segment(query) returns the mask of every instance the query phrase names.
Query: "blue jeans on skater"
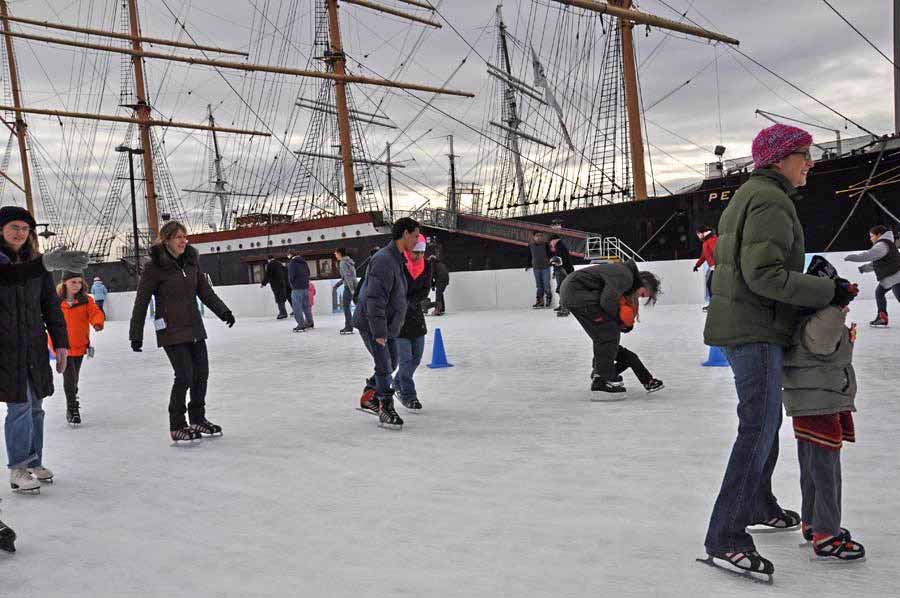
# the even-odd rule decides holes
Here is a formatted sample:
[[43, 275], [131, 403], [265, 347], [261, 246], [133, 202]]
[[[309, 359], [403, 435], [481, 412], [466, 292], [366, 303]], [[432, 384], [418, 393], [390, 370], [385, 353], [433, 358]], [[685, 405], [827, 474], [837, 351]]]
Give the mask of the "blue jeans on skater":
[[397, 353], [396, 339], [388, 339], [385, 346], [379, 345], [369, 331], [360, 329], [360, 335], [367, 350], [373, 358], [374, 364], [374, 376], [367, 379], [367, 386], [375, 388], [377, 398], [384, 398], [390, 396], [392, 392], [392, 372], [396, 369], [398, 360]]
[[309, 293], [308, 289], [296, 289], [291, 291], [291, 300], [295, 319], [299, 327], [313, 327], [313, 319], [309, 302]]
[[27, 384], [27, 401], [19, 403], [7, 403], [7, 415], [5, 421], [5, 437], [9, 468], [19, 468], [38, 467], [42, 465], [43, 432], [44, 424], [44, 412], [42, 408], [42, 399], [37, 399], [30, 381]]
[[550, 268], [534, 268], [533, 270], [536, 286], [536, 295], [538, 299], [546, 298], [546, 304], [548, 305], [552, 304], [553, 295], [551, 285], [551, 272]]
[[395, 382], [396, 390], [399, 396], [405, 399], [418, 398], [414, 381], [414, 375], [423, 355], [425, 343], [425, 335], [413, 339], [401, 338], [396, 339], [398, 366]]
[[705, 543], [707, 553], [730, 552], [745, 552], [755, 549], [753, 539], [745, 530], [746, 526], [783, 515], [783, 511], [772, 492], [771, 479], [778, 456], [778, 434], [782, 419], [782, 403], [781, 399], [783, 347], [769, 343], [749, 343], [725, 348], [725, 353], [733, 371], [738, 398], [737, 412], [739, 421], [738, 434], [734, 443], [720, 491], [713, 510]]
[[352, 319], [352, 312], [351, 307], [353, 294], [345, 284], [343, 289], [341, 301], [345, 320], [344, 329], [353, 330]]

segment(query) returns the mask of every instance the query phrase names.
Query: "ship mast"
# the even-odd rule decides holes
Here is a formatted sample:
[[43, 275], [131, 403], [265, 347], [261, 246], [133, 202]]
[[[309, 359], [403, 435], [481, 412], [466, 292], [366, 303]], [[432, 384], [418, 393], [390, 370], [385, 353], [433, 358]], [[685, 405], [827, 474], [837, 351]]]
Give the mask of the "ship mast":
[[[521, 122], [518, 116], [518, 111], [514, 93], [508, 82], [504, 81], [506, 101], [509, 112], [509, 118], [504, 122], [508, 125], [507, 134], [509, 146], [514, 161], [518, 191], [518, 198], [517, 202], [526, 215], [528, 212], [528, 201], [525, 191], [524, 170], [522, 164], [518, 138], [519, 140], [518, 127]], [[512, 70], [507, 41], [507, 29], [502, 16], [502, 4], [496, 7], [498, 22], [501, 49], [503, 61], [503, 67], [507, 75], [512, 79]]]
[[737, 45], [738, 40], [697, 27], [691, 26], [638, 11], [632, 9], [632, 0], [613, 0], [609, 3], [592, 0], [553, 0], [559, 3], [574, 6], [598, 13], [618, 17], [623, 59], [623, 71], [625, 86], [625, 95], [634, 188], [634, 200], [647, 200], [647, 188], [643, 144], [643, 134], [640, 115], [640, 104], [633, 38], [633, 28], [637, 23], [680, 32], [707, 39]]
[[895, 132], [900, 134], [900, 0], [894, 0], [893, 5], [893, 23], [894, 45], [894, 98], [895, 106], [894, 110]]
[[[339, 79], [335, 84], [336, 108], [340, 142], [340, 153], [341, 157], [345, 192], [345, 207], [348, 214], [358, 214], [358, 208], [356, 198], [355, 179], [351, 139], [350, 122], [345, 81]], [[326, 0], [329, 20], [330, 53], [327, 59], [336, 75], [346, 76], [346, 61], [343, 53], [337, 9], [337, 0]]]
[[[26, 124], [21, 111], [22, 107], [17, 68], [12, 39], [10, 36], [5, 36], [7, 54], [13, 103], [15, 108], [15, 125], [14, 129], [18, 140], [25, 198], [27, 210], [35, 217], [35, 213], [26, 141]], [[0, 0], [0, 13], [4, 32], [9, 32], [8, 9], [6, 0]]]
[[223, 175], [221, 163], [222, 159], [219, 148], [217, 136], [215, 129], [215, 122], [211, 105], [208, 105], [208, 117], [210, 125], [212, 128], [212, 135], [214, 154], [214, 161], [213, 161], [216, 178], [214, 185], [214, 191], [215, 197], [219, 200], [221, 211], [221, 222], [220, 226], [224, 230], [228, 229], [228, 218], [225, 182]]

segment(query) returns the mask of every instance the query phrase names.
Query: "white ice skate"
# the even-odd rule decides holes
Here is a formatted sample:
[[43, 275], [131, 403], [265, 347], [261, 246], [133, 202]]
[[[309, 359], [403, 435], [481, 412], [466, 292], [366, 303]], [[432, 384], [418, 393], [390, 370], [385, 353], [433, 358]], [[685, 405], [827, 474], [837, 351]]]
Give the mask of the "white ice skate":
[[10, 485], [14, 492], [30, 494], [39, 494], [41, 485], [39, 481], [32, 476], [26, 468], [14, 468], [10, 470]]
[[28, 468], [28, 472], [41, 483], [52, 483], [54, 475], [52, 471], [42, 466], [32, 468]]

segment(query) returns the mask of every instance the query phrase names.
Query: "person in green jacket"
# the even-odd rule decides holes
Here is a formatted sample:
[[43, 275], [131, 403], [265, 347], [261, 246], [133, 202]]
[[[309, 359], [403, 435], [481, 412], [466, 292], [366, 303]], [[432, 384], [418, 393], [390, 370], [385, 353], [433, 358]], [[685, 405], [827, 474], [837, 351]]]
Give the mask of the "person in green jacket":
[[734, 373], [738, 402], [738, 432], [711, 518], [705, 542], [707, 562], [744, 573], [771, 576], [775, 566], [756, 552], [754, 542], [745, 527], [759, 523], [766, 532], [799, 529], [800, 514], [782, 509], [772, 492], [771, 479], [778, 455], [778, 433], [782, 420], [781, 399], [783, 353], [792, 341], [800, 307], [820, 309], [832, 303], [838, 304], [850, 294], [847, 281], [826, 279], [804, 274], [805, 249], [803, 232], [793, 201], [814, 163], [810, 157], [811, 135], [799, 128], [778, 124], [761, 131], [753, 141], [754, 172], [732, 197], [718, 224], [719, 237], [715, 251], [716, 270], [704, 334], [706, 345], [722, 347]]

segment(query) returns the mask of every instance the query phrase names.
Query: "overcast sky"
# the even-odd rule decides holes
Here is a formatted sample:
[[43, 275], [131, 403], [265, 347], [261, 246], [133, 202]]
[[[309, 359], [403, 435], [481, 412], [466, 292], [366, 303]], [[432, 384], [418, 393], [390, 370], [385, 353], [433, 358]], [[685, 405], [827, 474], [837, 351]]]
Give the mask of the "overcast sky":
[[[494, 55], [494, 4], [473, 0], [443, 0], [440, 13], [455, 26], [434, 30], [411, 26], [346, 3], [340, 9], [345, 48], [354, 72], [393, 76], [404, 81], [441, 85], [467, 55], [468, 60], [447, 86], [480, 94], [474, 99], [442, 97], [434, 105], [469, 126], [431, 110], [409, 127], [394, 147], [411, 146], [395, 160], [411, 160], [398, 176], [398, 204], [413, 205], [428, 199], [440, 207], [447, 184], [447, 135], [454, 134], [459, 173], [474, 176], [482, 137], [471, 129], [480, 129], [494, 99], [482, 58]], [[748, 154], [753, 134], [768, 123], [753, 113], [758, 108], [840, 129], [846, 138], [862, 133], [820, 105], [720, 46], [664, 36], [662, 31], [635, 29], [639, 59], [644, 59], [665, 39], [657, 54], [641, 68], [640, 78], [646, 107], [676, 88], [693, 74], [714, 62], [691, 83], [647, 113], [655, 176], [673, 189], [694, 178], [712, 158], [711, 148], [721, 142], [733, 158]], [[819, 0], [755, 0], [642, 0], [639, 9], [669, 18], [679, 18], [665, 3], [704, 25], [740, 39], [742, 50], [877, 134], [893, 131], [892, 67]], [[309, 112], [294, 113], [298, 121], [289, 122], [295, 97], [315, 97], [318, 80], [225, 72], [234, 92], [213, 69], [149, 60], [148, 77], [156, 115], [197, 124], [204, 120], [207, 103], [215, 105], [217, 124], [260, 130], [270, 127], [278, 139], [267, 141], [227, 135], [221, 140], [233, 189], [256, 192], [271, 163], [302, 144]], [[188, 39], [174, 24], [173, 11], [199, 43], [250, 51], [250, 62], [307, 67], [312, 48], [313, 0], [145, 0], [139, 2], [144, 36]], [[123, 140], [124, 125], [92, 124], [29, 115], [28, 121], [51, 192], [65, 213], [80, 212], [87, 221], [98, 218], [117, 158], [112, 149]], [[126, 115], [130, 112], [119, 107], [120, 57], [15, 40], [25, 106]], [[10, 3], [11, 14], [116, 30], [120, 0], [26, 0]], [[207, 133], [162, 129], [169, 166], [179, 189], [203, 187], [208, 177]], [[889, 0], [835, 0], [831, 2], [884, 53], [892, 56], [891, 4]], [[353, 88], [361, 111], [376, 101], [398, 126], [404, 129], [423, 104], [406, 94], [373, 88]], [[549, 0], [514, 0], [505, 2], [504, 13], [512, 34], [529, 44], [522, 16], [534, 1], [543, 8]], [[375, 154], [398, 133], [375, 129], [366, 132], [367, 143]], [[14, 29], [85, 41], [85, 37], [15, 25]], [[6, 184], [1, 201], [21, 203], [21, 193]], [[12, 179], [21, 180], [17, 151], [6, 168]], [[422, 34], [422, 43], [397, 74], [398, 63]], [[263, 124], [243, 106], [239, 93], [267, 121]], [[811, 128], [817, 140], [832, 141], [835, 134]], [[70, 190], [76, 182], [86, 195], [79, 199]], [[417, 11], [392, 0], [383, 0], [398, 9]], [[117, 43], [94, 37], [93, 43]], [[199, 207], [187, 197], [188, 209]]]

